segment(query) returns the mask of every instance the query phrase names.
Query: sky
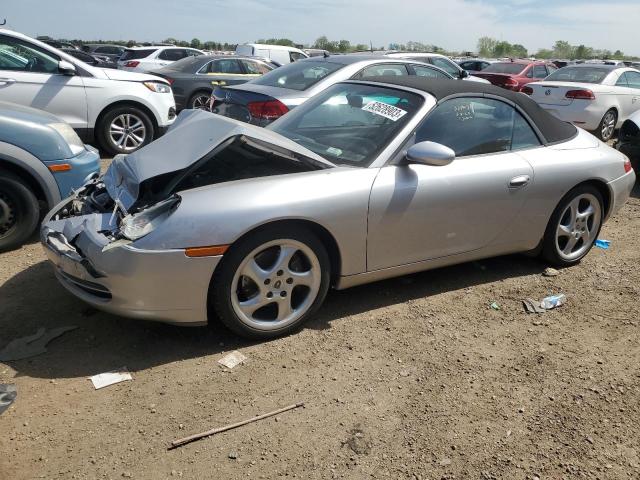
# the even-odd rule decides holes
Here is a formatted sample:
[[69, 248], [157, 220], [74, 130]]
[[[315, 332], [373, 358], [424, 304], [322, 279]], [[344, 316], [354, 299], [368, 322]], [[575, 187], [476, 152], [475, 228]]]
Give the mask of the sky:
[[557, 39], [613, 51], [620, 49], [626, 54], [640, 55], [640, 0], [473, 0], [154, 0], [3, 0], [0, 4], [0, 19], [7, 18], [6, 27], [32, 36], [48, 35], [54, 38], [109, 39], [147, 41], [160, 41], [169, 37], [187, 40], [194, 38], [233, 43], [253, 42], [261, 38], [289, 38], [299, 43], [311, 43], [322, 34], [333, 40], [348, 39], [352, 44], [373, 42], [376, 47], [411, 41], [437, 45], [448, 50], [475, 51], [478, 37], [487, 36], [524, 45], [531, 52], [551, 47]]

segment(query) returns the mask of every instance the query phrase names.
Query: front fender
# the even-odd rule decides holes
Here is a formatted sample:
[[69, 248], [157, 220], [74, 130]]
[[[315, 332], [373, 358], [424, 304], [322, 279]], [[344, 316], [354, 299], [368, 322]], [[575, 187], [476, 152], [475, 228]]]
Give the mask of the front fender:
[[40, 187], [44, 194], [49, 209], [61, 201], [60, 191], [52, 173], [40, 160], [30, 153], [12, 144], [0, 142], [0, 168], [4, 161], [24, 171], [32, 177]]
[[181, 249], [191, 247], [232, 244], [240, 237], [258, 227], [279, 220], [301, 219], [316, 223], [323, 227], [333, 235], [339, 248], [342, 261], [340, 276], [366, 272], [366, 243], [369, 194], [378, 169], [364, 169], [341, 167], [317, 171], [257, 178], [213, 185], [178, 193], [182, 198], [179, 208], [150, 234], [135, 242], [136, 247], [146, 249]]

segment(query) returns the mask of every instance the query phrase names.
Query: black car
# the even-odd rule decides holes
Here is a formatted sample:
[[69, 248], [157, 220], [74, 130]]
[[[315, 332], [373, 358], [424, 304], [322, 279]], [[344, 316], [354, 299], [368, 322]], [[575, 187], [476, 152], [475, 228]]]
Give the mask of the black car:
[[117, 68], [117, 62], [112, 60], [108, 57], [104, 57], [99, 55], [92, 55], [85, 52], [79, 50], [73, 49], [62, 48], [61, 50], [66, 53], [90, 65], [100, 68]]
[[207, 109], [211, 93], [214, 87], [221, 85], [234, 85], [246, 82], [278, 67], [276, 63], [256, 57], [199, 55], [195, 57], [188, 57], [173, 63], [165, 67], [149, 71], [148, 73], [162, 77], [169, 81], [172, 87], [177, 109], [179, 111], [186, 108]]
[[126, 49], [125, 47], [120, 45], [100, 44], [86, 44], [82, 46], [82, 51], [83, 51], [91, 55], [96, 55], [102, 58], [104, 57], [108, 58], [111, 62], [116, 62], [124, 52]]
[[458, 62], [461, 68], [462, 68], [471, 74], [481, 71], [488, 67], [491, 63], [485, 60], [473, 59], [469, 60], [465, 60]]

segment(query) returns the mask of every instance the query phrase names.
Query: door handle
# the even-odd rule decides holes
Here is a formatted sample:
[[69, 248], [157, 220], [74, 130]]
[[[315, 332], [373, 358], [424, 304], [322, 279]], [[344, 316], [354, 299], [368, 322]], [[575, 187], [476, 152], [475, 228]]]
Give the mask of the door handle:
[[15, 83], [15, 79], [11, 78], [0, 78], [0, 84], [4, 84], [7, 85]]
[[530, 181], [530, 177], [527, 175], [521, 175], [515, 177], [510, 180], [509, 184], [509, 188], [519, 188], [527, 185]]

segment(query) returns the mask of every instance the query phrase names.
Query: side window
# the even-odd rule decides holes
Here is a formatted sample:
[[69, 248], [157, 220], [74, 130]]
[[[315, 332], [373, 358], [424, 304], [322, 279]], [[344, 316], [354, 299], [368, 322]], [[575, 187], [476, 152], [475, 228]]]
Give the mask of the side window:
[[414, 71], [416, 76], [445, 79], [450, 79], [444, 73], [433, 68], [421, 65], [417, 65], [413, 64], [415, 65], [411, 65]]
[[184, 49], [167, 49], [160, 52], [158, 58], [162, 60], [172, 61], [176, 61], [186, 57], [188, 55]]
[[629, 86], [628, 83], [627, 77], [625, 72], [623, 72], [618, 79], [616, 83], [616, 86], [627, 87]]
[[533, 78], [539, 79], [546, 78], [547, 74], [548, 76], [547, 71], [545, 66], [543, 65], [535, 65], [533, 68]]
[[208, 73], [215, 74], [241, 74], [243, 73], [239, 64], [237, 60], [233, 59], [220, 59], [210, 63]]
[[191, 49], [187, 49], [189, 50], [186, 50], [186, 56], [191, 56], [193, 57], [202, 55], [202, 53], [196, 50]]
[[9, 37], [0, 36], [0, 70], [6, 70], [53, 74], [58, 72], [58, 66], [59, 58], [48, 52], [38, 47], [27, 42]]
[[528, 124], [512, 106], [497, 100], [482, 98], [456, 98], [445, 102], [436, 107], [419, 128], [416, 133], [416, 142], [429, 141], [437, 142], [452, 148], [458, 157], [487, 154], [508, 151], [515, 149], [528, 148], [539, 144], [537, 137]]
[[359, 74], [358, 78], [365, 78], [381, 76], [404, 76], [408, 75], [408, 72], [406, 66], [402, 64], [382, 64], [378, 65], [374, 65], [367, 67]]
[[249, 60], [240, 60], [248, 74], [262, 75], [272, 70], [265, 64], [260, 62]]
[[529, 78], [534, 78], [533, 71], [533, 67], [529, 67], [527, 71], [526, 72], [526, 77]]
[[304, 55], [298, 52], [289, 52], [290, 61], [293, 62], [294, 62], [301, 59], [306, 58]]
[[559, 69], [553, 65], [547, 65], [547, 68], [549, 75]]
[[447, 59], [438, 57], [431, 57], [431, 63], [436, 66], [444, 70], [451, 75], [455, 77], [459, 77], [459, 68], [452, 62]]
[[640, 89], [640, 73], [636, 72], [628, 71], [625, 74], [627, 79], [628, 87], [636, 89]]

